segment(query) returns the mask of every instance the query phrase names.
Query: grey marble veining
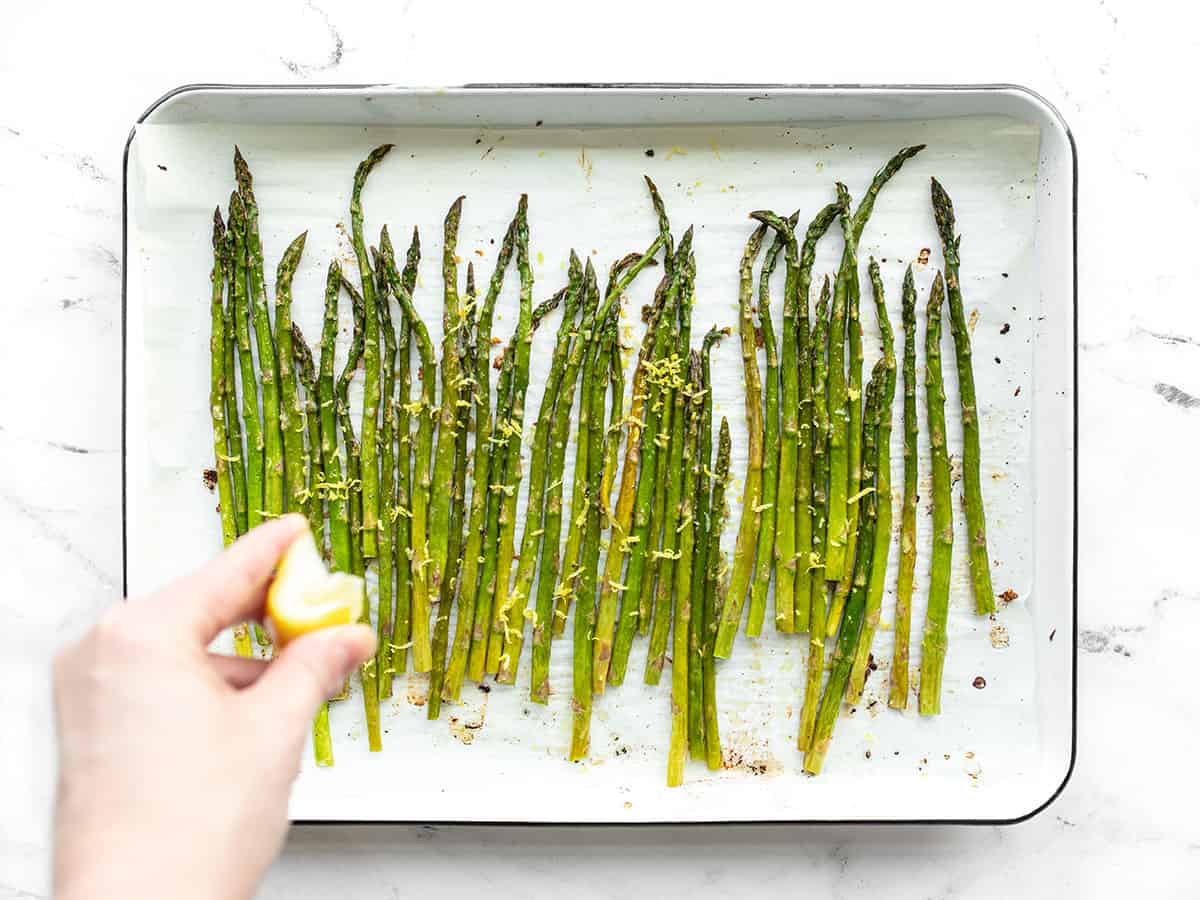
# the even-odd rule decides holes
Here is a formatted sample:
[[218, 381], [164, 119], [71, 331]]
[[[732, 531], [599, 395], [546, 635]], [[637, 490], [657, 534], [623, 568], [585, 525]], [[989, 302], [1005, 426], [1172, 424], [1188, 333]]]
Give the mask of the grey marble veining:
[[213, 2], [180, 25], [160, 5], [138, 0], [120, 6], [21, 7], [9, 13], [0, 40], [0, 236], [6, 262], [0, 340], [0, 537], [7, 583], [0, 597], [0, 900], [47, 897], [53, 750], [46, 660], [120, 593], [120, 154], [129, 125], [151, 100], [177, 84], [200, 81], [461, 83], [470, 81], [1015, 82], [1030, 85], [1061, 108], [1079, 144], [1079, 483], [1079, 757], [1071, 784], [1047, 812], [1010, 828], [783, 828], [670, 830], [297, 829], [261, 891], [264, 898], [431, 896], [498, 883], [532, 896], [680, 896], [754, 889], [757, 897], [1194, 897], [1200, 884], [1200, 832], [1192, 802], [1197, 703], [1192, 662], [1200, 629], [1200, 572], [1194, 550], [1200, 487], [1192, 462], [1200, 439], [1200, 316], [1190, 255], [1200, 206], [1200, 113], [1186, 89], [1199, 73], [1194, 10], [1163, 2], [1013, 3], [977, 8], [936, 0], [917, 8], [895, 5], [857, 15], [851, 41], [831, 39], [848, 26], [838, 4], [706, 11], [640, 4], [595, 14], [568, 33], [558, 5], [463, 4], [457, 11], [427, 0], [392, 3]]

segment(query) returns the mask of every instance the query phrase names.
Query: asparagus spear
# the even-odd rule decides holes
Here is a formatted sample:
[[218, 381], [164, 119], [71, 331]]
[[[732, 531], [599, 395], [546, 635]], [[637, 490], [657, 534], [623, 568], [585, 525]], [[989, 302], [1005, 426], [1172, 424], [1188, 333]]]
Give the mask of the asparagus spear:
[[[234, 500], [234, 510], [238, 534], [244, 534], [248, 529], [248, 510], [245, 462], [246, 456], [243, 444], [238, 402], [237, 381], [237, 343], [235, 323], [236, 257], [233, 228], [231, 221], [226, 228], [220, 247], [224, 280], [228, 286], [222, 312], [223, 366], [223, 411], [229, 447], [229, 468]], [[246, 626], [238, 626], [245, 632]]]
[[[537, 620], [543, 626], [540, 633], [535, 627], [531, 701], [545, 703], [549, 694], [548, 675], [551, 635], [544, 627], [556, 598], [563, 592], [562, 586], [551, 595], [547, 586], [554, 583], [554, 556], [561, 524], [561, 477], [570, 422], [571, 390], [576, 372], [589, 370], [593, 355], [600, 353], [592, 339], [597, 323], [606, 322], [615, 304], [643, 268], [649, 265], [665, 240], [661, 233], [636, 263], [628, 267], [608, 292], [597, 310], [595, 274], [589, 263], [585, 268], [585, 289], [580, 332], [567, 363], [567, 373], [564, 377], [565, 393], [559, 398], [551, 447], [550, 476], [560, 482], [547, 501], [545, 546], [551, 555], [543, 554], [539, 585]], [[578, 566], [579, 582], [573, 585], [568, 580], [565, 591], [575, 590], [588, 601], [579, 606], [573, 636], [575, 653], [572, 746], [572, 758], [580, 758], [587, 753], [591, 705], [591, 646], [595, 622], [595, 581], [599, 550], [599, 508], [595, 504], [585, 516], [584, 553]], [[592, 497], [597, 494], [603, 473], [603, 455], [594, 458]], [[590, 445], [603, 447], [603, 428], [597, 419], [598, 433], [587, 432], [587, 440]], [[586, 395], [581, 384], [581, 402]]]
[[[824, 579], [838, 583], [847, 568], [852, 568], [853, 562], [847, 565], [848, 509], [848, 465], [847, 448], [849, 424], [845, 362], [846, 338], [847, 280], [842, 273], [843, 265], [836, 276], [832, 297], [827, 345], [827, 403], [830, 422], [828, 458], [829, 476], [827, 529], [824, 553]], [[836, 184], [844, 242], [850, 247], [853, 240], [853, 220], [850, 213], [850, 199], [846, 186], [840, 183]]]
[[892, 428], [892, 412], [896, 383], [896, 362], [894, 352], [894, 337], [887, 311], [878, 262], [872, 257], [869, 261], [869, 272], [880, 330], [885, 378], [879, 401], [875, 495], [876, 520], [870, 579], [868, 585], [862, 633], [850, 675], [848, 702], [855, 703], [861, 697], [865, 682], [873, 637], [879, 622], [883, 591], [891, 540], [892, 500], [890, 477], [890, 440]]
[[363, 234], [363, 218], [361, 197], [366, 181], [372, 170], [392, 149], [392, 145], [386, 144], [373, 149], [356, 169], [350, 205], [352, 240], [358, 265], [365, 306], [364, 387], [361, 430], [361, 456], [363, 509], [362, 532], [362, 549], [365, 557], [373, 559], [378, 553], [379, 491], [379, 469], [377, 437], [380, 400], [379, 318], [374, 280]]
[[[845, 283], [850, 354], [850, 384], [846, 397], [849, 407], [848, 468], [846, 539], [843, 546], [848, 549], [854, 547], [858, 513], [858, 502], [852, 499], [858, 495], [861, 465], [860, 425], [862, 420], [861, 387], [861, 329], [858, 319], [860, 289], [857, 256], [858, 244], [879, 192], [907, 160], [921, 151], [925, 145], [916, 145], [901, 149], [878, 170], [854, 213], [851, 227], [845, 242], [838, 280]], [[828, 623], [830, 637], [835, 632], [840, 617], [842, 605], [849, 591], [849, 580], [852, 563], [847, 561], [840, 574], [840, 582]]]
[[[496, 430], [505, 436], [493, 439], [492, 473], [500, 480], [492, 485], [487, 514], [488, 529], [484, 539], [484, 553], [474, 631], [468, 659], [468, 673], [473, 680], [480, 681], [486, 673], [491, 641], [490, 623], [500, 608], [496, 601], [500, 557], [508, 497], [510, 452], [514, 452], [513, 444], [520, 442], [520, 436], [514, 433], [510, 425], [511, 415], [501, 415], [501, 410], [510, 412], [514, 407], [515, 377], [519, 356], [517, 345], [518, 332], [524, 327], [520, 321], [501, 358], [501, 374], [498, 384]], [[543, 318], [561, 302], [566, 291], [560, 291], [534, 309], [529, 318], [528, 329], [532, 337]], [[517, 483], [512, 490], [514, 497], [519, 487]], [[520, 465], [519, 456], [515, 465]]]
[[334, 380], [335, 352], [338, 329], [338, 298], [342, 280], [337, 261], [332, 261], [329, 266], [327, 276], [318, 381], [318, 399], [320, 438], [320, 460], [323, 477], [320, 489], [327, 497], [329, 509], [329, 541], [334, 571], [352, 572], [350, 516], [350, 484], [343, 480], [342, 463], [338, 450], [337, 420], [338, 412]]
[[[808, 226], [800, 251], [794, 299], [796, 306], [797, 361], [799, 366], [799, 426], [795, 499], [795, 551], [797, 563], [807, 559], [816, 527], [813, 508], [815, 486], [811, 480], [816, 449], [816, 439], [813, 426], [816, 400], [813, 382], [813, 357], [824, 353], [824, 337], [819, 344], [810, 335], [809, 300], [816, 245], [829, 229], [842, 208], [841, 203], [831, 203], [822, 208]], [[794, 589], [794, 631], [802, 633], [809, 631], [814, 588], [820, 586], [807, 576], [807, 567], [799, 566]], [[825, 598], [823, 589], [818, 591], [822, 605]], [[820, 542], [823, 548], [825, 538], [823, 529]], [[825, 487], [822, 481], [823, 502]], [[821, 453], [826, 453], [823, 443]]]
[[688, 422], [682, 454], [681, 477], [689, 484], [680, 499], [680, 520], [677, 543], [679, 558], [674, 568], [674, 616], [672, 642], [671, 723], [667, 778], [668, 787], [682, 785], [684, 768], [690, 745], [689, 734], [691, 719], [691, 683], [689, 672], [691, 634], [693, 561], [695, 532], [693, 525], [695, 489], [694, 464], [701, 418], [702, 402], [701, 396], [702, 366], [700, 353], [694, 350], [690, 354], [688, 393]]
[[874, 538], [875, 519], [874, 467], [876, 458], [875, 447], [879, 400], [883, 389], [883, 364], [877, 366], [867, 388], [864, 402], [863, 467], [863, 484], [867, 491], [863, 495], [861, 528], [858, 533], [852, 589], [836, 643], [829, 678], [820, 704], [811, 744], [805, 753], [804, 772], [813, 775], [820, 774], [831, 740], [849, 677], [852, 662], [860, 633], [872, 560], [871, 552]]
[[[576, 582], [575, 618], [573, 625], [573, 657], [572, 728], [569, 757], [571, 761], [582, 760], [587, 754], [590, 742], [590, 724], [594, 676], [593, 669], [593, 648], [596, 625], [595, 586], [601, 524], [600, 494], [604, 468], [604, 428], [603, 414], [607, 384], [601, 366], [603, 336], [598, 334], [587, 350], [591, 395], [589, 403], [590, 418], [586, 435], [581, 424], [578, 439], [588, 441], [585, 525], [580, 554], [580, 574]], [[602, 319], [595, 319], [596, 327], [602, 331], [616, 327], [607, 315]]]
[[451, 206], [444, 220], [443, 267], [443, 327], [441, 373], [442, 387], [437, 442], [434, 460], [433, 483], [441, 488], [432, 491], [429, 502], [430, 590], [438, 594], [446, 567], [449, 531], [450, 492], [443, 488], [451, 482], [456, 444], [455, 423], [458, 417], [459, 382], [458, 333], [463, 326], [464, 317], [460, 311], [457, 283], [458, 273], [456, 250], [463, 197], [459, 196]]
[[[551, 623], [552, 632], [556, 636], [564, 633], [570, 604], [575, 595], [575, 583], [580, 574], [581, 549], [586, 523], [587, 486], [590, 467], [588, 457], [591, 447], [590, 439], [593, 369], [589, 353], [581, 370], [578, 426], [570, 512], [561, 573], [555, 596], [554, 618]], [[585, 291], [591, 302], [586, 302], [584, 316], [592, 317], [599, 301], [599, 292], [593, 268], [584, 273], [589, 285]], [[587, 331], [588, 340], [592, 340], [592, 331], [590, 327]]]
[[[563, 374], [554, 412], [554, 418], [549, 440], [546, 491], [542, 546], [539, 568], [533, 630], [532, 665], [530, 701], [546, 704], [549, 697], [549, 663], [557, 601], [562, 593], [570, 593], [571, 583], [556, 588], [560, 565], [559, 546], [562, 518], [563, 473], [571, 423], [570, 415], [574, 400], [575, 386], [584, 363], [598, 297], [595, 291], [595, 276], [589, 259], [585, 269], [581, 298], [579, 333], [574, 338]], [[574, 571], [574, 560], [567, 564]]]
[[920, 714], [926, 716], [939, 714], [942, 675], [947, 644], [946, 628], [949, 602], [949, 586], [953, 539], [950, 466], [946, 442], [945, 401], [940, 349], [942, 305], [946, 295], [940, 271], [933, 282], [927, 307], [926, 344], [926, 399], [932, 470], [933, 541], [930, 564], [930, 580], [923, 640], [918, 705]]
[[[447, 570], [440, 587], [440, 596], [433, 637], [433, 660], [427, 704], [427, 720], [439, 718], [443, 692], [451, 607], [460, 584], [462, 565], [461, 552], [464, 540], [467, 441], [470, 430], [472, 403], [463, 399], [457, 405], [458, 413], [453, 429], [456, 435], [453, 474], [451, 482], [451, 496], [447, 553]], [[474, 358], [479, 349], [476, 343], [476, 293], [473, 264], [467, 263], [466, 302], [462, 310], [462, 323], [458, 329], [455, 351], [465, 371], [473, 371]]]
[[479, 569], [489, 503], [490, 464], [493, 447], [490, 390], [490, 354], [494, 312], [516, 239], [517, 218], [514, 216], [503, 239], [486, 295], [477, 315], [476, 342], [477, 347], [472, 384], [475, 428], [472, 492], [461, 583], [460, 598], [454, 638], [444, 683], [444, 699], [457, 701], [466, 669], [477, 610], [476, 601], [482, 599], [482, 591], [477, 591]]
[[812, 380], [814, 405], [813, 422], [814, 429], [813, 442], [812, 496], [814, 501], [812, 546], [808, 576], [810, 584], [809, 647], [798, 743], [798, 749], [806, 753], [810, 746], [820, 698], [825, 655], [826, 623], [826, 586], [823, 563], [826, 534], [828, 460], [826, 450], [830, 429], [830, 421], [825, 395], [827, 369], [824, 351], [829, 325], [830, 281], [826, 275], [817, 305], [812, 345]]
[[487, 645], [486, 670], [488, 674], [497, 674], [509, 623], [511, 572], [515, 546], [517, 504], [523, 472], [521, 457], [525, 402], [529, 379], [529, 367], [532, 342], [532, 310], [533, 276], [529, 258], [529, 238], [526, 195], [522, 195], [518, 206], [517, 249], [517, 266], [520, 278], [519, 318], [514, 339], [515, 353], [511, 411], [507, 421], [497, 423], [507, 436], [504, 485], [500, 505], [500, 524], [492, 623]]
[[495, 418], [496, 430], [503, 436], [491, 438], [491, 457], [489, 469], [494, 482], [488, 485], [489, 494], [485, 518], [486, 526], [482, 544], [483, 550], [471, 639], [467, 664], [467, 674], [474, 681], [481, 682], [485, 674], [487, 652], [495, 591], [502, 490], [505, 482], [508, 436], [504, 436], [502, 428], [512, 404], [512, 391], [515, 356], [514, 342], [510, 339], [499, 359], [501, 373], [498, 382]]
[[863, 445], [863, 403], [862, 394], [863, 372], [863, 356], [858, 275], [857, 240], [853, 235], [846, 239], [839, 279], [845, 280], [848, 366], [846, 399], [849, 428], [847, 440], [847, 464], [846, 537], [847, 559], [835, 591], [827, 625], [827, 636], [835, 637], [845, 603], [850, 593], [855, 566], [851, 549], [857, 546], [858, 521], [860, 512]]
[[258, 394], [258, 378], [255, 373], [252, 346], [252, 327], [247, 286], [247, 253], [245, 229], [245, 210], [240, 193], [236, 191], [230, 196], [228, 233], [232, 238], [233, 269], [227, 274], [231, 283], [234, 329], [241, 380], [241, 416], [244, 425], [246, 458], [245, 462], [246, 484], [247, 531], [261, 523], [265, 507], [263, 459], [264, 455], [263, 434], [260, 422]]
[[968, 554], [973, 592], [978, 615], [995, 613], [995, 597], [992, 586], [987, 545], [985, 515], [981, 490], [979, 426], [970, 337], [963, 301], [959, 276], [961, 235], [955, 235], [955, 217], [951, 199], [937, 180], [931, 179], [932, 195], [935, 218], [942, 243], [951, 331], [955, 346], [962, 415], [963, 455], [963, 492], [968, 534]]
[[[664, 355], [655, 377], [650, 398], [651, 414], [647, 416], [648, 429], [654, 436], [655, 448], [647, 448], [643, 470], [654, 479], [647, 485], [646, 515], [643, 521], [640, 510], [637, 515], [644, 524], [637, 526], [635, 532], [635, 555], [631, 560], [631, 571], [628, 579], [630, 590], [638, 589], [639, 632], [650, 633], [654, 615], [655, 584], [662, 552], [659, 548], [664, 530], [673, 425], [675, 392], [683, 385], [683, 358], [678, 351], [683, 293], [687, 290], [684, 261], [690, 255], [693, 232], [689, 229], [681, 239], [672, 268], [675, 283], [668, 290], [667, 304], [670, 311], [666, 330], [663, 334]], [[666, 623], [659, 628], [659, 645], [664, 645]], [[641, 510], [641, 494], [635, 501]]]
[[381, 365], [381, 392], [382, 422], [378, 435], [380, 468], [379, 491], [379, 525], [377, 533], [378, 558], [377, 669], [379, 676], [379, 692], [381, 697], [390, 696], [393, 673], [391, 639], [394, 632], [395, 568], [394, 529], [392, 525], [394, 513], [395, 461], [394, 439], [395, 425], [395, 409], [391, 399], [395, 390], [397, 347], [397, 337], [392, 316], [388, 284], [376, 248], [372, 248], [377, 302], [383, 346]]
[[709, 467], [712, 460], [712, 424], [713, 406], [710, 356], [713, 346], [730, 333], [730, 329], [713, 326], [702, 342], [700, 395], [692, 399], [700, 408], [700, 425], [690, 484], [695, 493], [695, 533], [693, 557], [688, 672], [689, 687], [688, 726], [690, 756], [697, 760], [705, 760], [706, 752], [703, 663], [705, 658], [706, 624], [705, 592], [707, 588], [709, 540], [712, 524], [711, 498], [713, 473]]
[[306, 231], [294, 239], [283, 255], [277, 268], [274, 330], [277, 346], [278, 370], [279, 379], [278, 386], [284, 426], [283, 434], [284, 466], [286, 492], [284, 510], [307, 513], [305, 472], [302, 462], [304, 451], [304, 430], [303, 407], [298, 395], [291, 329], [291, 282], [301, 257], [307, 235]]
[[211, 272], [211, 327], [210, 350], [211, 359], [210, 410], [213, 434], [214, 462], [217, 478], [219, 508], [224, 546], [234, 543], [238, 535], [233, 487], [230, 472], [230, 449], [225, 418], [225, 401], [226, 393], [224, 319], [222, 303], [224, 282], [223, 246], [225, 227], [218, 207], [213, 214], [213, 264]]
[[395, 265], [394, 251], [385, 225], [380, 235], [380, 254], [388, 280], [415, 337], [421, 361], [420, 375], [422, 386], [421, 408], [413, 413], [419, 416], [415, 457], [411, 528], [412, 553], [411, 620], [411, 639], [414, 670], [419, 673], [431, 671], [432, 657], [429, 630], [430, 605], [429, 560], [427, 540], [427, 515], [430, 493], [432, 448], [435, 410], [436, 364], [433, 347], [427, 328], [414, 307], [411, 292], [400, 277]]
[[[794, 557], [794, 523], [795, 461], [798, 409], [795, 351], [794, 293], [796, 272], [793, 229], [797, 216], [784, 220], [774, 214], [759, 211], [750, 216], [777, 229], [776, 239], [768, 249], [760, 275], [758, 313], [766, 360], [764, 451], [761, 514], [746, 634], [753, 637], [760, 636], [766, 608], [766, 596], [777, 558], [780, 565], [776, 583], [776, 628], [784, 633], [793, 631], [793, 586], [782, 566]], [[785, 364], [783, 372], [784, 425], [782, 439], [780, 433], [780, 359], [770, 309], [770, 280], [779, 256], [786, 246], [788, 261], [784, 299], [783, 331]], [[786, 555], [780, 555], [786, 543], [789, 549]]]
[[[613, 309], [601, 334], [597, 358], [597, 376], [601, 376], [601, 369], [607, 369], [609, 391], [612, 396], [608, 425], [604, 437], [605, 452], [599, 498], [602, 530], [607, 527], [611, 529], [607, 556], [600, 586], [600, 597], [597, 605], [595, 635], [593, 646], [593, 690], [595, 694], [603, 694], [610, 667], [618, 617], [618, 592], [624, 594], [624, 586], [619, 584], [625, 541], [631, 526], [636, 472], [629, 472], [627, 447], [626, 464], [616, 510], [610, 509], [611, 491], [616, 475], [622, 423], [629, 423], [631, 441], [641, 439], [631, 430], [639, 427], [624, 417], [624, 367], [618, 335], [620, 309], [618, 304]], [[612, 265], [606, 292], [610, 290], [622, 271], [640, 259], [641, 254], [633, 253]], [[635, 406], [640, 417], [642, 405], [634, 398], [631, 407], [632, 418]]]
[[[666, 484], [666, 503], [662, 527], [662, 550], [657, 553], [657, 570], [658, 578], [654, 614], [644, 678], [646, 684], [657, 684], [664, 668], [672, 615], [672, 591], [676, 586], [675, 577], [676, 561], [680, 559], [681, 528], [680, 523], [683, 519], [683, 495], [687, 417], [687, 403], [690, 385], [686, 380], [673, 394], [674, 408], [672, 412], [669, 453], [659, 456], [659, 461], [667, 459]], [[690, 249], [690, 229], [680, 244], [681, 251], [675, 263], [680, 276], [678, 334], [675, 352], [681, 361], [689, 357], [691, 317], [694, 300], [695, 258]], [[686, 670], [687, 637], [682, 644], [684, 657], [678, 664]], [[685, 242], [688, 246], [687, 253], [683, 253]]]
[[704, 599], [704, 640], [702, 656], [705, 756], [709, 770], [714, 771], [721, 769], [722, 763], [716, 700], [716, 684], [715, 647], [726, 568], [724, 556], [721, 550], [721, 539], [728, 513], [725, 497], [729, 478], [731, 442], [728, 420], [722, 417], [710, 505], [711, 523], [708, 536]]
[[[509, 598], [509, 606], [504, 615], [507, 627], [503, 652], [498, 673], [498, 680], [508, 684], [514, 683], [524, 642], [524, 622], [529, 596], [532, 591], [544, 527], [548, 443], [554, 418], [555, 404], [560, 392], [569, 352], [580, 295], [583, 273], [579, 258], [572, 251], [569, 269], [569, 282], [564, 298], [564, 310], [536, 422], [531, 459], [525, 523], [515, 583]], [[535, 614], [534, 628], [540, 626]]]
[[595, 668], [597, 673], [604, 671], [611, 683], [618, 686], [623, 680], [639, 617], [639, 593], [630, 590], [631, 584], [620, 585], [622, 565], [627, 556], [630, 560], [629, 569], [633, 570], [633, 559], [636, 552], [634, 516], [638, 488], [638, 474], [643, 458], [643, 444], [646, 427], [652, 415], [657, 419], [657, 413], [648, 413], [646, 403], [650, 389], [649, 367], [661, 360], [664, 344], [658, 337], [658, 327], [665, 309], [670, 279], [665, 273], [656, 290], [653, 304], [644, 310], [647, 328], [637, 362], [631, 389], [631, 405], [628, 417], [628, 435], [620, 489], [601, 591], [601, 607], [605, 602], [606, 592], [620, 592], [620, 604], [610, 660], [604, 660], [601, 635], [597, 643]]
[[[293, 321], [291, 325], [293, 348], [299, 380], [305, 391], [304, 415], [307, 440], [303, 463], [306, 473], [310, 527], [319, 548], [325, 547], [324, 534], [325, 514], [320, 485], [323, 480], [321, 465], [321, 441], [317, 397], [317, 375], [312, 352], [298, 325]], [[314, 758], [317, 765], [323, 767], [333, 766], [334, 760], [329, 719], [329, 704], [327, 700], [319, 706], [312, 727]]]
[[740, 621], [754, 562], [752, 550], [756, 545], [760, 515], [763, 457], [763, 421], [760, 401], [761, 387], [757, 358], [757, 352], [751, 305], [753, 286], [753, 264], [760, 250], [767, 229], [767, 225], [759, 225], [748, 241], [741, 261], [739, 299], [739, 327], [745, 376], [746, 411], [749, 440], [747, 470], [743, 489], [742, 512], [735, 552], [735, 559], [726, 601], [723, 605], [714, 653], [720, 658], [729, 658]]
[[[411, 630], [411, 597], [412, 593], [411, 548], [412, 443], [411, 424], [411, 367], [412, 329], [406, 317], [401, 315], [398, 342], [398, 397], [394, 400], [398, 459], [394, 497], [396, 594], [390, 665], [382, 674], [380, 683], [381, 697], [392, 696], [392, 676], [406, 672]], [[419, 231], [414, 227], [405, 267], [401, 274], [401, 280], [410, 296], [415, 288], [420, 258]]]
[[910, 264], [905, 273], [902, 290], [902, 319], [905, 337], [903, 366], [904, 386], [903, 417], [904, 439], [904, 485], [901, 524], [899, 566], [894, 633], [894, 649], [890, 680], [889, 707], [901, 710], [907, 709], [909, 689], [909, 651], [911, 636], [911, 603], [916, 554], [916, 525], [918, 466], [916, 448], [919, 428], [916, 407], [916, 337], [915, 314], [916, 293]]
[[265, 517], [276, 517], [284, 511], [283, 440], [279, 392], [279, 376], [275, 342], [273, 338], [265, 286], [263, 252], [258, 223], [259, 212], [254, 193], [251, 173], [239, 149], [235, 147], [234, 166], [244, 213], [243, 221], [246, 248], [249, 290], [253, 313], [253, 329], [257, 343], [262, 399], [263, 463], [263, 505], [258, 512]]
[[342, 285], [351, 296], [354, 327], [347, 360], [338, 380], [336, 414], [342, 430], [346, 456], [346, 480], [349, 497], [349, 547], [350, 573], [359, 574], [364, 570], [361, 540], [362, 509], [361, 474], [361, 448], [355, 433], [349, 403], [349, 386], [363, 357], [365, 322], [365, 302], [362, 296], [338, 270]]
[[302, 460], [306, 481], [305, 490], [307, 498], [309, 522], [317, 546], [324, 552], [325, 542], [325, 510], [320, 486], [323, 479], [321, 466], [320, 427], [317, 398], [318, 394], [316, 369], [313, 354], [298, 325], [293, 321], [291, 326], [293, 350], [297, 368], [298, 379], [304, 390], [303, 410], [306, 439]]

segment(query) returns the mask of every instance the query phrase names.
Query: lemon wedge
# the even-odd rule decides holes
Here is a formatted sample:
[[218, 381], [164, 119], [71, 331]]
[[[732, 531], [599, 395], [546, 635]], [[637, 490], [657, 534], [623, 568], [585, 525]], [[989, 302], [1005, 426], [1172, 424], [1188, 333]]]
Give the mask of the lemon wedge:
[[304, 634], [323, 628], [355, 623], [362, 617], [364, 598], [364, 582], [361, 577], [344, 573], [330, 573], [326, 568], [310, 531], [306, 531], [294, 540], [282, 557], [267, 593], [265, 623], [276, 646], [281, 647]]

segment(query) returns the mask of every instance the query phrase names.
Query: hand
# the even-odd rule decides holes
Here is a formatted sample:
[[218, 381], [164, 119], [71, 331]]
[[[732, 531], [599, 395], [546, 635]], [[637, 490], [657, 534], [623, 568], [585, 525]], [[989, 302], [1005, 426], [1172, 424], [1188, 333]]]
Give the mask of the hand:
[[203, 568], [150, 597], [116, 605], [82, 640], [58, 654], [53, 671], [59, 759], [55, 825], [54, 895], [59, 900], [86, 898], [249, 898], [280, 849], [288, 826], [287, 801], [319, 704], [338, 691], [348, 673], [374, 653], [375, 638], [370, 628], [358, 625], [323, 630], [294, 641], [271, 662], [211, 654], [206, 647], [223, 628], [262, 616], [266, 590], [281, 553], [307, 525], [303, 516], [290, 515], [256, 528]]

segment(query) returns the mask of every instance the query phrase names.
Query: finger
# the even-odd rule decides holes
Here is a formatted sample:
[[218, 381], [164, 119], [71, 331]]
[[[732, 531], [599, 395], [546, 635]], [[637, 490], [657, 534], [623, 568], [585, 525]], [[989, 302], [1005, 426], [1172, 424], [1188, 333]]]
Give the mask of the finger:
[[322, 629], [295, 640], [284, 648], [253, 687], [245, 692], [251, 703], [278, 711], [283, 720], [306, 729], [320, 704], [338, 693], [347, 676], [358, 666], [373, 656], [376, 648], [376, 639], [373, 629], [364, 625], [349, 625]]
[[246, 688], [256, 683], [269, 667], [269, 663], [265, 660], [231, 656], [209, 652], [208, 657], [210, 664], [216, 673], [229, 685], [238, 690]]
[[182, 578], [139, 605], [143, 611], [151, 609], [187, 629], [201, 645], [206, 645], [222, 630], [239, 622], [261, 618], [267, 586], [283, 553], [308, 526], [306, 518], [296, 513], [266, 522], [240, 538], [220, 555], [198, 570]]

